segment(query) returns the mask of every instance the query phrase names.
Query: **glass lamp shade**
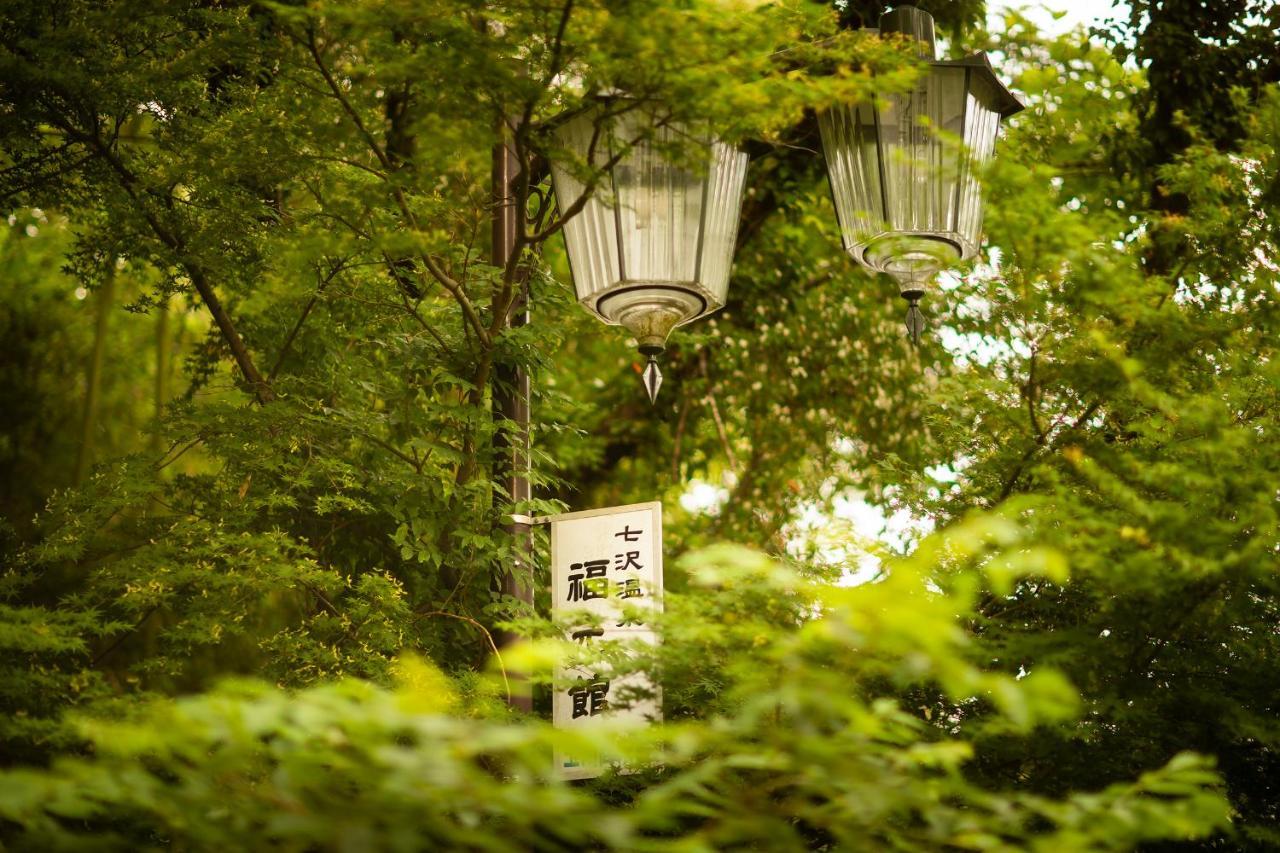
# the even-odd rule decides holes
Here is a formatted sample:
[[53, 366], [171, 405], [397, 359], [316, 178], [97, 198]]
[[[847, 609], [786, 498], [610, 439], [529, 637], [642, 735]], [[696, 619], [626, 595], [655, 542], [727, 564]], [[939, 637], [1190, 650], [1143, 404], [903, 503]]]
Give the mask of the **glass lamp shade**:
[[[642, 352], [652, 355], [662, 351], [672, 328], [724, 307], [747, 167], [747, 155], [717, 141], [701, 141], [707, 152], [706, 168], [693, 169], [672, 163], [665, 153], [676, 143], [699, 138], [685, 127], [668, 126], [645, 133], [654, 120], [648, 112], [637, 108], [611, 119], [611, 126], [597, 129], [597, 118], [591, 113], [576, 117], [557, 130], [559, 144], [574, 155], [578, 163], [604, 169], [623, 146], [630, 146], [603, 175], [579, 212], [565, 223], [564, 234], [577, 297], [581, 304], [607, 324], [624, 326], [636, 339]], [[587, 189], [582, 170], [551, 162], [553, 185], [561, 211], [573, 207]]]
[[[1023, 105], [999, 82], [984, 53], [956, 61], [931, 61], [911, 92], [872, 98], [867, 102], [839, 106], [818, 116], [834, 204], [846, 250], [864, 267], [896, 277], [903, 296], [914, 304], [937, 271], [976, 254], [980, 240], [982, 212], [981, 192], [975, 173], [992, 156], [1000, 120], [1019, 111]], [[932, 19], [913, 7], [900, 7], [882, 17], [881, 31], [900, 31], [915, 38], [925, 58], [933, 59]]]

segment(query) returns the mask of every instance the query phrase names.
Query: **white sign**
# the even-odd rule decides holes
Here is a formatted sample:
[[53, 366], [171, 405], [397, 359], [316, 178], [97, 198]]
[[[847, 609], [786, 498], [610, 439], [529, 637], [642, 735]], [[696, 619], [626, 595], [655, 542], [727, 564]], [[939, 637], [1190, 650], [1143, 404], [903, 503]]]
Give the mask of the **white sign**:
[[[662, 574], [661, 502], [654, 502], [550, 516], [553, 616], [569, 618], [571, 640], [584, 644], [613, 640], [656, 643], [651, 616], [661, 610]], [[571, 661], [558, 673], [560, 685], [553, 696], [553, 722], [557, 728], [590, 728], [605, 720], [641, 726], [661, 718], [661, 693], [644, 674], [632, 674], [616, 680]], [[598, 757], [556, 755], [556, 765], [569, 780], [597, 776], [603, 769]], [[627, 707], [616, 707], [619, 696], [628, 698]], [[654, 698], [635, 699], [637, 692]]]

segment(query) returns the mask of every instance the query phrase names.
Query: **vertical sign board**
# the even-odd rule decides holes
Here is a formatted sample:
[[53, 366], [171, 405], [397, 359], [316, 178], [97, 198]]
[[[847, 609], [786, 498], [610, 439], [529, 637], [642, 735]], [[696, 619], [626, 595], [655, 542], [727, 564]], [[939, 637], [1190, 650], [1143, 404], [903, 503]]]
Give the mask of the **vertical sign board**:
[[[559, 618], [569, 617], [571, 639], [582, 644], [611, 640], [656, 643], [652, 622], [641, 611], [660, 612], [663, 583], [661, 531], [662, 510], [660, 501], [550, 516], [553, 614]], [[570, 664], [559, 673], [561, 684], [553, 696], [553, 724], [561, 729], [591, 728], [606, 720], [615, 725], [620, 721], [640, 727], [661, 718], [661, 693], [643, 673], [610, 680], [584, 666]], [[599, 775], [604, 768], [598, 756], [555, 755], [556, 765], [566, 779], [584, 779]], [[617, 697], [628, 696], [638, 689], [654, 697], [627, 701], [627, 707], [616, 707]], [[575, 613], [584, 617], [580, 624], [573, 621]], [[633, 618], [624, 618], [624, 607]]]

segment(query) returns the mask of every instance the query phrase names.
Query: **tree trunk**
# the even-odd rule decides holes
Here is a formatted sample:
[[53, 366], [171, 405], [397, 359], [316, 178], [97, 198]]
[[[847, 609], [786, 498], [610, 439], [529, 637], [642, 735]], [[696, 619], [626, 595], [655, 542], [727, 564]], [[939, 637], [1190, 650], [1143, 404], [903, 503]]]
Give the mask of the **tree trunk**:
[[96, 321], [93, 347], [87, 370], [87, 386], [82, 424], [81, 437], [73, 479], [73, 484], [77, 486], [83, 484], [93, 460], [93, 452], [98, 422], [98, 411], [100, 403], [101, 377], [106, 342], [109, 326], [110, 313], [113, 307], [115, 286], [115, 272], [113, 268], [106, 273], [96, 296]]
[[169, 370], [172, 344], [169, 331], [169, 299], [165, 296], [157, 307], [155, 322], [155, 355], [154, 412], [155, 422], [151, 442], [152, 455], [158, 460], [163, 450], [163, 439], [160, 428], [162, 423], [163, 410], [168, 398]]

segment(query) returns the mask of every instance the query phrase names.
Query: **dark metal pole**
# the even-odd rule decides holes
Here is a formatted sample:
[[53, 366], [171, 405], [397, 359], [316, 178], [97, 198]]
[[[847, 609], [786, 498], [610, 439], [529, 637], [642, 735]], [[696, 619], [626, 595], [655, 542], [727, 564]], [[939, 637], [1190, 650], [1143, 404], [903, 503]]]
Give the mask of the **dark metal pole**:
[[[493, 412], [513, 425], [509, 432], [499, 428], [494, 438], [497, 459], [510, 500], [509, 513], [532, 496], [528, 477], [530, 438], [530, 378], [524, 367], [499, 362], [495, 367], [495, 382], [493, 390]], [[493, 148], [492, 189], [494, 209], [492, 224], [492, 264], [505, 269], [515, 249], [517, 232], [523, 211], [517, 210], [512, 181], [520, 168], [512, 146], [505, 139]], [[533, 542], [531, 525], [511, 518], [505, 527], [516, 542], [518, 556], [510, 574], [501, 583], [502, 592], [530, 604], [533, 600]], [[514, 328], [528, 323], [529, 305], [526, 276], [520, 271], [517, 283], [521, 293], [512, 309], [510, 322]], [[511, 698], [511, 706], [529, 712], [532, 707], [532, 699], [526, 683], [520, 685]], [[509, 646], [519, 638], [514, 633], [503, 631], [497, 639], [500, 648]]]

